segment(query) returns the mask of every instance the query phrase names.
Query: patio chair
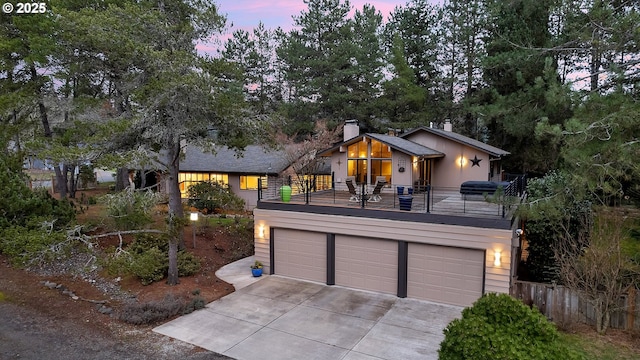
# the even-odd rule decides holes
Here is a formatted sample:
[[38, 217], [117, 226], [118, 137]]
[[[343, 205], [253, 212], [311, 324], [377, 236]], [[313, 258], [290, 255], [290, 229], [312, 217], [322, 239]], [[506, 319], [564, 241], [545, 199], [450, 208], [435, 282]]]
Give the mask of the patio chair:
[[347, 179], [345, 182], [348, 188], [350, 194], [350, 198], [349, 201], [360, 201], [359, 195], [358, 195], [352, 180], [351, 179]]
[[386, 186], [386, 181], [384, 181], [378, 180], [375, 187], [374, 188], [370, 198], [369, 201], [373, 202], [377, 202], [381, 201], [381, 191], [385, 184]]

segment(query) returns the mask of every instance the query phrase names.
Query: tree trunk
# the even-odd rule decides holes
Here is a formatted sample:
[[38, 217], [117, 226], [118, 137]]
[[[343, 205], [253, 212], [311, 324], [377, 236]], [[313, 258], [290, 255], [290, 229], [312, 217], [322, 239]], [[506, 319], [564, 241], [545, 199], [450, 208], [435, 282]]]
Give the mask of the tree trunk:
[[172, 285], [179, 284], [177, 262], [177, 254], [179, 243], [184, 244], [182, 222], [184, 216], [183, 211], [181, 197], [178, 180], [179, 165], [180, 145], [179, 141], [175, 141], [168, 149], [167, 154], [167, 162], [168, 174], [167, 189], [169, 200], [169, 255], [169, 266], [167, 284]]
[[118, 168], [117, 171], [115, 189], [117, 191], [121, 191], [129, 187], [129, 178], [128, 169], [126, 168]]
[[[48, 118], [47, 110], [42, 99], [41, 92], [42, 88], [40, 85], [36, 85], [36, 92], [38, 103], [38, 108], [40, 117], [44, 132], [44, 136], [51, 139], [53, 136]], [[56, 179], [56, 189], [60, 196], [60, 198], [66, 198], [67, 194], [67, 187], [66, 180], [63, 175], [58, 163], [54, 168]], [[30, 70], [31, 80], [33, 83], [37, 84], [39, 76], [36, 69], [34, 65], [30, 65], [29, 70]]]

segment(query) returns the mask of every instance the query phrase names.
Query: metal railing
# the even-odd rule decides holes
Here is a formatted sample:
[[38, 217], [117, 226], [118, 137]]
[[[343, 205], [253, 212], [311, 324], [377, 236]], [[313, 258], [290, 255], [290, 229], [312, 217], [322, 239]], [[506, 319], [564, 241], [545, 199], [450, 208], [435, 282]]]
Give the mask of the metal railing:
[[476, 217], [505, 218], [511, 217], [514, 208], [520, 201], [526, 188], [526, 177], [520, 177], [511, 181], [507, 187], [498, 191], [494, 194], [476, 195], [462, 195], [459, 188], [405, 185], [400, 184], [386, 185], [382, 188], [379, 198], [374, 198], [372, 192], [375, 186], [368, 184], [356, 184], [356, 194], [350, 194], [344, 182], [338, 183], [334, 182], [329, 190], [321, 190], [313, 186], [312, 182], [303, 186], [292, 184], [289, 196], [286, 200], [282, 191], [284, 186], [289, 184], [285, 179], [275, 183], [271, 178], [269, 189], [259, 189], [259, 201], [277, 202], [324, 206], [334, 206], [381, 210], [403, 210], [418, 213], [425, 213]]

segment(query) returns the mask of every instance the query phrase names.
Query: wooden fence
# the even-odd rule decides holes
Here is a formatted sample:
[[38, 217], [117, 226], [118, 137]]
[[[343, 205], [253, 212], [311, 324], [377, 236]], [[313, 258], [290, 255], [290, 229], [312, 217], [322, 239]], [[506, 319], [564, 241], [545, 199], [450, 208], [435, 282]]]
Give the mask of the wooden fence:
[[[529, 306], [535, 306], [549, 319], [561, 327], [566, 327], [576, 322], [585, 323], [595, 325], [595, 314], [592, 306], [575, 292], [563, 286], [548, 284], [519, 281], [515, 280], [510, 294], [516, 298], [520, 299]], [[619, 299], [617, 310], [611, 315], [610, 328], [630, 330], [640, 330], [640, 296], [637, 296], [637, 289], [633, 288]]]

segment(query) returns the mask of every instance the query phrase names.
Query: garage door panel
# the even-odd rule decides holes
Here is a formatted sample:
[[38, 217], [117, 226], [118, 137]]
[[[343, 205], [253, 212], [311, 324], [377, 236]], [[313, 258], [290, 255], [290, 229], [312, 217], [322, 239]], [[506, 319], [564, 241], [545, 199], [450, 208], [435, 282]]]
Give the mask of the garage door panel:
[[304, 232], [295, 230], [283, 229], [275, 229], [274, 232], [274, 268], [276, 274], [296, 278], [321, 282], [326, 282], [326, 235], [321, 233]]
[[336, 236], [336, 258], [335, 265], [336, 269], [335, 278], [337, 285], [387, 293], [395, 294], [397, 290], [397, 257], [397, 242], [393, 241], [349, 236]]
[[484, 251], [478, 250], [410, 243], [408, 248], [409, 258], [408, 256], [407, 292], [410, 297], [465, 306], [470, 305], [482, 295], [484, 272]]

